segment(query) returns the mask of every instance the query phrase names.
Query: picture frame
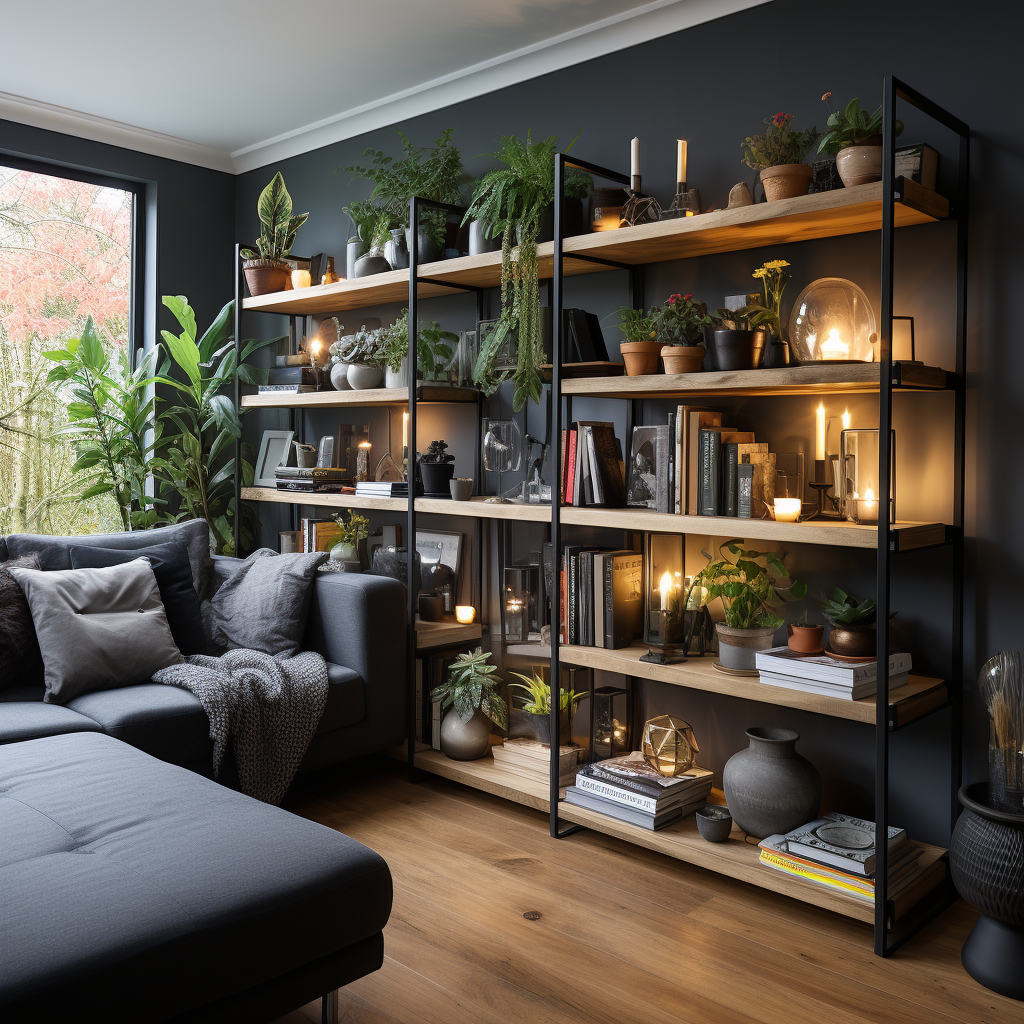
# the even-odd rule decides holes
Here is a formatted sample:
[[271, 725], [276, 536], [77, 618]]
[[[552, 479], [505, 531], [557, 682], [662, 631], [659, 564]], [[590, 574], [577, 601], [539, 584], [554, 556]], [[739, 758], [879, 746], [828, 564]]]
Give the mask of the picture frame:
[[273, 471], [279, 466], [287, 466], [295, 431], [265, 430], [263, 434], [258, 455], [254, 469], [254, 486], [259, 487], [276, 488], [277, 481]]
[[460, 577], [463, 534], [459, 533], [430, 530], [416, 530], [416, 549], [421, 558], [421, 563], [424, 568], [438, 560], [451, 568], [458, 580]]
[[335, 468], [335, 436], [332, 434], [325, 434], [320, 439], [318, 447], [318, 454], [316, 464], [317, 468]]

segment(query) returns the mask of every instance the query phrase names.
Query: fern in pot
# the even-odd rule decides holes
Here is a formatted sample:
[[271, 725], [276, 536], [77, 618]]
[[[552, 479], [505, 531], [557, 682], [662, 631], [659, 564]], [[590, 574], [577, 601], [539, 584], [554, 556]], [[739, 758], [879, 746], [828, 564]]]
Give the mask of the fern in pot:
[[257, 210], [262, 232], [255, 243], [255, 249], [242, 248], [243, 269], [250, 294], [254, 296], [284, 290], [289, 279], [289, 266], [285, 259], [291, 251], [297, 231], [308, 219], [308, 213], [292, 215], [293, 204], [281, 172], [277, 172], [259, 196]]
[[756, 652], [772, 647], [775, 632], [785, 622], [777, 612], [785, 596], [798, 600], [806, 595], [806, 585], [791, 578], [780, 556], [772, 552], [762, 552], [743, 548], [740, 540], [725, 541], [720, 547], [720, 559], [713, 559], [705, 553], [710, 561], [694, 580], [695, 584], [708, 588], [708, 602], [721, 597], [725, 614], [724, 621], [716, 624], [719, 644], [719, 661], [724, 668], [752, 672], [756, 669]]
[[491, 724], [505, 730], [508, 724], [508, 708], [503, 698], [494, 690], [503, 680], [495, 674], [496, 666], [489, 664], [491, 654], [478, 647], [475, 652], [465, 652], [459, 655], [450, 667], [445, 681], [431, 692], [430, 701], [442, 703], [442, 712], [448, 709], [442, 720], [440, 734], [441, 751], [453, 760], [476, 760], [486, 755], [489, 748]]
[[[554, 161], [558, 139], [554, 135], [534, 144], [529, 128], [525, 142], [515, 136], [503, 136], [493, 157], [505, 166], [488, 171], [477, 183], [463, 224], [475, 219], [483, 222], [488, 233], [502, 235], [501, 315], [491, 331], [481, 341], [473, 380], [490, 396], [508, 379], [514, 381], [513, 408], [518, 412], [528, 400], [538, 403], [542, 389], [539, 368], [548, 358], [544, 350], [539, 291], [537, 246], [554, 200]], [[565, 179], [565, 196], [579, 200], [590, 191], [591, 179], [580, 171], [569, 170]], [[495, 364], [499, 352], [511, 335], [518, 341], [515, 370], [497, 370]], [[565, 151], [572, 150], [575, 138]]]
[[374, 206], [374, 211], [360, 230], [368, 232], [369, 244], [368, 251], [357, 259], [354, 264], [354, 277], [359, 278], [389, 272], [393, 269], [385, 255], [385, 248], [389, 242], [395, 219], [390, 210], [383, 206]]

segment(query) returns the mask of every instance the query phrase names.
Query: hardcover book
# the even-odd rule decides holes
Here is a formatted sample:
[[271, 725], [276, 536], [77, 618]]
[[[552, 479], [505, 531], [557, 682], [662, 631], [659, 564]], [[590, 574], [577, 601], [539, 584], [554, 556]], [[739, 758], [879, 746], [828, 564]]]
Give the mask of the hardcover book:
[[737, 494], [736, 513], [739, 518], [751, 518], [752, 503], [751, 505], [753, 476], [753, 467], [748, 464], [738, 464], [737, 469]]
[[608, 553], [604, 561], [604, 647], [608, 649], [620, 649], [630, 646], [643, 627], [643, 562], [641, 553], [630, 550]]
[[722, 413], [703, 410], [691, 410], [686, 440], [687, 445], [686, 464], [687, 481], [686, 485], [687, 497], [685, 508], [687, 514], [695, 516], [699, 514], [700, 482], [699, 434], [700, 430], [722, 425]]
[[[755, 653], [756, 669], [849, 686], [877, 679], [877, 663], [873, 659], [867, 662], [853, 663], [834, 658], [826, 654], [805, 655], [792, 651], [787, 645]], [[912, 656], [906, 652], [890, 653], [889, 664], [890, 680], [895, 675], [908, 673], [912, 668]]]
[[661, 512], [669, 512], [669, 430], [668, 425], [634, 426], [631, 443], [629, 474], [626, 501], [627, 507], [646, 508]]
[[[788, 852], [830, 865], [851, 873], [866, 876], [874, 873], [875, 861], [875, 823], [833, 811], [789, 833], [785, 837]], [[888, 831], [888, 846], [890, 853], [908, 838], [905, 829], [889, 826]]]

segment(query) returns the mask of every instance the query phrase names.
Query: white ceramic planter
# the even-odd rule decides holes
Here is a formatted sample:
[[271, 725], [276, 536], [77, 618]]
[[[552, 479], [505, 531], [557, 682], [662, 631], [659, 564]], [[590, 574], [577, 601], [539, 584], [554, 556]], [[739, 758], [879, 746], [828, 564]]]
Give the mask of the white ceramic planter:
[[406, 358], [398, 371], [392, 371], [389, 366], [385, 371], [385, 387], [390, 389], [403, 388], [408, 388], [408, 358]]
[[350, 385], [347, 378], [349, 363], [340, 362], [332, 365], [330, 373], [330, 380], [335, 389], [340, 390], [350, 390]]
[[840, 150], [836, 156], [836, 168], [845, 187], [853, 187], [858, 185], [882, 180], [882, 146], [858, 146], [854, 145]]
[[361, 364], [353, 363], [348, 365], [347, 379], [351, 388], [355, 390], [371, 389], [379, 386], [382, 379], [382, 373], [379, 367]]

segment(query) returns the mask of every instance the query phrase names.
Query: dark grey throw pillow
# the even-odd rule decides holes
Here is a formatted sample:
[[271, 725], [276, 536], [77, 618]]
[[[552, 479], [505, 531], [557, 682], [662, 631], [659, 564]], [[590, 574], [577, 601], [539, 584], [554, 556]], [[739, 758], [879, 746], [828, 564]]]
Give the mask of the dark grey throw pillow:
[[13, 567], [9, 570], [23, 590], [30, 608], [43, 661], [46, 703], [65, 703], [80, 694], [144, 682], [157, 670], [181, 662], [182, 657], [171, 636], [154, 571], [144, 557], [131, 562], [106, 568], [43, 571], [37, 569]]
[[206, 618], [212, 644], [219, 650], [250, 649], [276, 655], [293, 655], [299, 651], [305, 631], [311, 597], [311, 588], [317, 569], [328, 557], [326, 552], [307, 554], [277, 554], [267, 549], [260, 549], [248, 557], [220, 587], [209, 602]]
[[40, 686], [43, 681], [43, 664], [28, 602], [18, 582], [8, 570], [12, 567], [40, 569], [39, 557], [35, 553], [0, 563], [0, 691], [15, 687]]

